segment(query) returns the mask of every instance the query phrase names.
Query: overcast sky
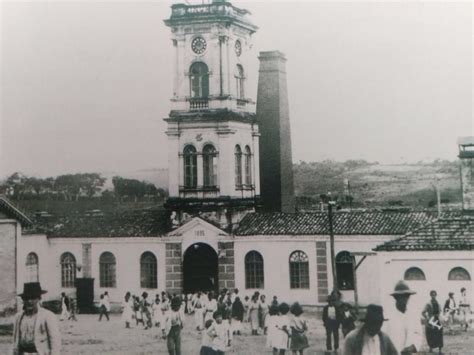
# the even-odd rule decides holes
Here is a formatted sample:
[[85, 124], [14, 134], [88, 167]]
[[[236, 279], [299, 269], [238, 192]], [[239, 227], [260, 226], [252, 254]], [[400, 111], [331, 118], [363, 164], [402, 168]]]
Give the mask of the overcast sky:
[[[250, 2], [235, 1], [235, 5], [244, 7], [252, 12], [253, 21], [260, 29], [254, 36], [253, 61], [248, 73], [248, 92], [256, 99], [259, 51], [280, 50], [286, 54], [294, 161], [363, 159], [388, 163], [413, 162], [423, 159], [456, 159], [458, 136], [473, 135], [473, 107], [472, 4], [468, 2], [331, 2], [308, 1]], [[162, 23], [169, 15], [172, 1], [122, 2], [69, 1], [35, 2], [6, 2], [2, 3], [1, 50], [1, 74], [0, 177], [16, 171], [46, 176], [83, 171], [127, 171], [168, 167], [164, 117], [169, 113], [172, 88], [172, 46], [169, 29]]]

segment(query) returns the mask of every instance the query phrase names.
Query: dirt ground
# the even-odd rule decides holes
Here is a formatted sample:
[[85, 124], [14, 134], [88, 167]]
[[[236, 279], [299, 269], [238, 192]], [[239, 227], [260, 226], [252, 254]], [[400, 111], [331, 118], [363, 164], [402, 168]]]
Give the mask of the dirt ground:
[[[64, 321], [60, 323], [62, 335], [62, 354], [167, 354], [166, 343], [159, 335], [159, 329], [155, 328], [144, 330], [142, 325], [126, 330], [121, 321], [120, 315], [112, 315], [109, 322], [103, 319], [100, 323], [96, 315], [78, 315], [78, 322]], [[225, 354], [271, 354], [271, 350], [265, 347], [265, 336], [251, 336], [248, 324], [245, 324], [243, 335], [234, 337], [232, 346]], [[469, 328], [468, 332], [455, 331], [453, 335], [445, 334], [444, 341], [445, 345], [444, 354], [456, 354], [463, 355], [474, 354], [474, 330]], [[321, 320], [309, 311], [304, 314], [309, 321], [310, 329], [308, 333], [310, 348], [306, 350], [304, 354], [325, 354], [325, 334]], [[182, 355], [189, 355], [199, 354], [201, 336], [194, 328], [194, 320], [192, 316], [187, 316], [185, 327], [182, 333]], [[0, 354], [11, 354], [11, 335], [0, 335]]]

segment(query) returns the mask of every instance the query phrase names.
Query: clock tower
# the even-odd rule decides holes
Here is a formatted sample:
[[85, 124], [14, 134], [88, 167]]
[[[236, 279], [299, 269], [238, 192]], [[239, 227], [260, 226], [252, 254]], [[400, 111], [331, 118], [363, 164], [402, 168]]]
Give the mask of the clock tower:
[[182, 4], [173, 4], [171, 17], [163, 22], [171, 29], [174, 52], [174, 71], [173, 92], [171, 100], [172, 106], [167, 122], [169, 181], [169, 198], [165, 206], [172, 212], [173, 223], [179, 224], [193, 216], [199, 215], [218, 224], [223, 229], [230, 230], [248, 212], [254, 210], [259, 199], [259, 136], [255, 113], [255, 103], [246, 96], [247, 63], [252, 35], [258, 28], [249, 21], [249, 12], [234, 6], [229, 2], [215, 0], [209, 3], [196, 5]]

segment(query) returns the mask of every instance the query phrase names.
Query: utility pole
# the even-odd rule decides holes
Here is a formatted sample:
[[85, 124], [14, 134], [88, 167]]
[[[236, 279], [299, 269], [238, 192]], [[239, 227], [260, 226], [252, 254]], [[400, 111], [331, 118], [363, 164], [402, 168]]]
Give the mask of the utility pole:
[[337, 292], [338, 290], [337, 276], [336, 272], [335, 257], [334, 231], [333, 230], [333, 206], [335, 206], [335, 201], [329, 201], [328, 204], [328, 212], [329, 228], [330, 242], [331, 262], [331, 266], [333, 278], [333, 290]]

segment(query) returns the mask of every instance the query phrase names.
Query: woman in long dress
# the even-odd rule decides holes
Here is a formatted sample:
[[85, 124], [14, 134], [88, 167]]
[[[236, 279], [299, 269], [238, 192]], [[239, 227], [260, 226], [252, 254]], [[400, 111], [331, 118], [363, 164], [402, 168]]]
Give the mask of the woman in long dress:
[[205, 306], [205, 314], [204, 321], [206, 321], [210, 319], [214, 319], [213, 316], [215, 314], [213, 313], [217, 311], [218, 307], [216, 299], [215, 299], [212, 291], [210, 291], [208, 295], [208, 300]]
[[126, 328], [130, 328], [130, 325], [133, 319], [134, 309], [133, 299], [132, 298], [130, 292], [127, 292], [124, 298], [123, 307], [122, 317], [122, 321], [124, 321], [125, 325]]
[[436, 298], [437, 294], [435, 290], [430, 291], [431, 300], [426, 304], [422, 314], [426, 322], [425, 328], [426, 332], [426, 336], [427, 342], [431, 353], [434, 348], [439, 348], [439, 352], [441, 353], [443, 345], [443, 329], [439, 318], [440, 312], [440, 306]]
[[248, 308], [250, 325], [251, 325], [252, 335], [258, 335], [259, 321], [259, 312], [260, 304], [259, 306], [258, 296], [254, 295], [254, 297], [253, 295], [251, 301], [249, 304], [249, 310]]

